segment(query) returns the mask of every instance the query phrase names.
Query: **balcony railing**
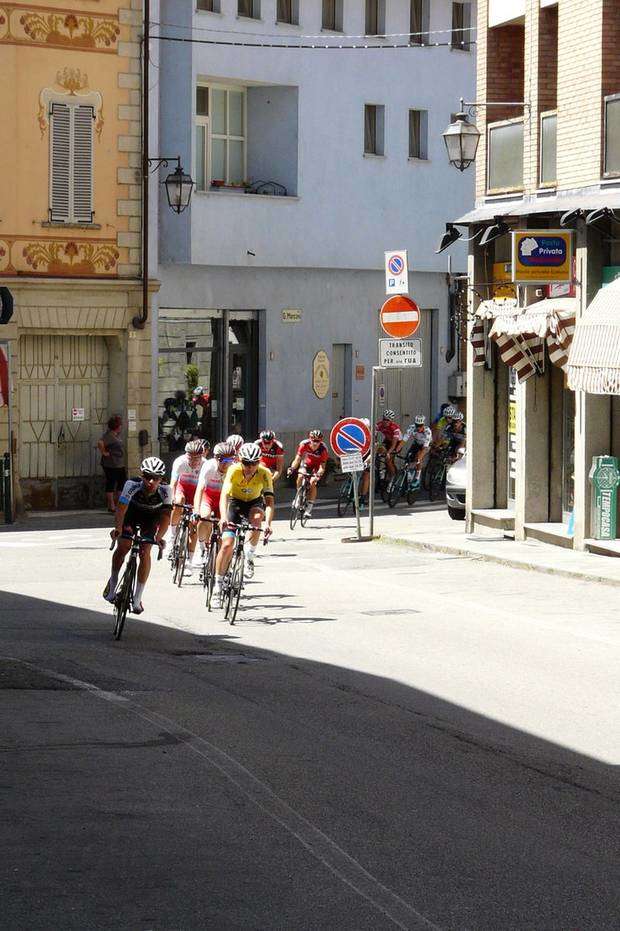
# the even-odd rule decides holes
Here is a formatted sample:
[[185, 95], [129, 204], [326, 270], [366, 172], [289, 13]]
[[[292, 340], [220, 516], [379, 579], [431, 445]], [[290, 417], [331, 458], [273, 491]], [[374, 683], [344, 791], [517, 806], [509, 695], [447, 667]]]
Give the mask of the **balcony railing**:
[[487, 146], [487, 193], [493, 193], [520, 191], [523, 187], [523, 140], [524, 136], [523, 117], [499, 122], [488, 125]]

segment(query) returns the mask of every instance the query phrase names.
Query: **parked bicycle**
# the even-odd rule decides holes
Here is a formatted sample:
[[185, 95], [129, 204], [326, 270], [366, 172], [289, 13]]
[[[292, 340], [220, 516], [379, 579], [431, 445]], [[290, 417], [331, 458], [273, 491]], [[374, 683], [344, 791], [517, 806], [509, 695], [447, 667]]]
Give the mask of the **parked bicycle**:
[[408, 504], [413, 505], [421, 486], [421, 473], [413, 461], [397, 454], [394, 458], [401, 460], [403, 464], [391, 478], [387, 484], [386, 495], [388, 506], [393, 509], [400, 499], [405, 496]]
[[[131, 546], [121, 579], [118, 586], [114, 600], [114, 610], [115, 620], [113, 632], [114, 639], [118, 642], [121, 638], [127, 614], [132, 611], [132, 601], [136, 583], [140, 550], [143, 543], [153, 543], [153, 539], [142, 537], [140, 531], [136, 530], [132, 537]], [[158, 560], [162, 559], [163, 549], [159, 546]], [[117, 543], [114, 539], [109, 550], [113, 550]]]
[[300, 485], [297, 490], [291, 506], [290, 521], [290, 529], [293, 530], [299, 520], [302, 527], [306, 526], [308, 520], [308, 516], [306, 512], [308, 499], [308, 491], [310, 484], [310, 480], [309, 476], [304, 474]]
[[173, 539], [170, 556], [171, 568], [173, 575], [173, 583], [181, 587], [183, 579], [186, 563], [190, 555], [189, 544], [191, 525], [191, 516], [193, 512], [193, 506], [183, 504], [181, 517], [177, 525]]
[[[256, 529], [244, 518], [234, 529], [235, 534], [232, 559], [222, 584], [222, 601], [225, 617], [229, 622], [231, 626], [235, 623], [242, 590], [244, 585], [245, 554], [244, 549], [246, 533], [252, 531]], [[267, 540], [265, 538], [262, 543], [266, 544]]]

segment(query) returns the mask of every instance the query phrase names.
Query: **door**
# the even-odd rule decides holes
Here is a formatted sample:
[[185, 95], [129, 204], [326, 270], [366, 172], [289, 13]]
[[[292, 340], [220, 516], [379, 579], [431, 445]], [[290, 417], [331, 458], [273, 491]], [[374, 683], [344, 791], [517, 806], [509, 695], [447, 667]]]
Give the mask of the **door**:
[[257, 349], [257, 323], [253, 320], [233, 320], [229, 324], [228, 393], [228, 422], [225, 427], [224, 435], [236, 433], [243, 436], [246, 441], [253, 441], [257, 435], [258, 407], [257, 370], [258, 366]]
[[101, 472], [96, 443], [102, 434], [108, 415], [108, 382], [109, 374], [108, 351], [105, 338], [96, 336], [50, 335], [27, 335], [20, 339], [20, 447], [19, 454], [21, 483], [25, 501], [33, 509], [90, 507], [94, 504], [97, 486]]
[[413, 339], [421, 338], [422, 366], [418, 368], [386, 368], [381, 376], [385, 389], [385, 401], [382, 409], [390, 408], [395, 411], [399, 424], [405, 428], [410, 424], [416, 414], [424, 414], [429, 422], [433, 415], [432, 404], [433, 326], [433, 310], [423, 309], [421, 313], [420, 325]]
[[352, 344], [332, 344], [331, 372], [332, 376], [332, 423], [335, 424], [338, 420], [351, 415], [351, 410]]

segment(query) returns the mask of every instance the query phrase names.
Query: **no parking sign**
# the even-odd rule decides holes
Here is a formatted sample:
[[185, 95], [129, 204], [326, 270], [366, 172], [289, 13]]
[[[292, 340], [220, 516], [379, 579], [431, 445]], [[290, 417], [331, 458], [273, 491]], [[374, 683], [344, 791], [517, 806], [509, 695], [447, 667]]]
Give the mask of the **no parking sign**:
[[355, 453], [365, 456], [371, 446], [371, 435], [368, 427], [361, 419], [350, 417], [338, 421], [331, 430], [330, 437], [330, 444], [335, 454], [340, 457]]

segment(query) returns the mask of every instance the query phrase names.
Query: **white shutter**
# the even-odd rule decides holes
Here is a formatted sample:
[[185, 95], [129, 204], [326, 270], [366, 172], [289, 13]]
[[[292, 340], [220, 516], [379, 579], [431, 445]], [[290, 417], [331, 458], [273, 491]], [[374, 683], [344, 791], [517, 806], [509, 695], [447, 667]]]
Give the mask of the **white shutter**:
[[51, 106], [50, 122], [51, 130], [50, 153], [50, 220], [68, 222], [70, 218], [71, 133], [71, 109], [65, 104], [54, 102]]
[[73, 109], [73, 219], [77, 222], [93, 222], [93, 130], [94, 112], [92, 107], [84, 106], [78, 106]]

